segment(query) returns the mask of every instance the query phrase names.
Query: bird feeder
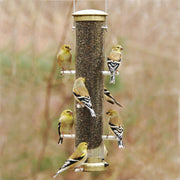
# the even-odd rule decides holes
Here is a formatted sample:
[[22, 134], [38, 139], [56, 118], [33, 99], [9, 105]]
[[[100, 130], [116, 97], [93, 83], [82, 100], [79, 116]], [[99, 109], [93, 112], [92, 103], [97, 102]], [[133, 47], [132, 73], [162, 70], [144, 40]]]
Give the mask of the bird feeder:
[[85, 84], [89, 92], [91, 98], [92, 106], [96, 114], [96, 117], [92, 117], [87, 108], [76, 108], [76, 113], [75, 130], [76, 134], [75, 139], [75, 143], [76, 147], [80, 142], [85, 142], [89, 143], [88, 148], [88, 155], [87, 162], [83, 164], [83, 171], [103, 171], [106, 169], [107, 163], [104, 163], [104, 146], [102, 138], [103, 128], [103, 96], [104, 80], [102, 71], [104, 70], [104, 39], [106, 16], [108, 15], [106, 12], [98, 10], [89, 9], [78, 11], [73, 13], [75, 23], [76, 37], [76, 60], [75, 65], [76, 79], [80, 77], [85, 77]]

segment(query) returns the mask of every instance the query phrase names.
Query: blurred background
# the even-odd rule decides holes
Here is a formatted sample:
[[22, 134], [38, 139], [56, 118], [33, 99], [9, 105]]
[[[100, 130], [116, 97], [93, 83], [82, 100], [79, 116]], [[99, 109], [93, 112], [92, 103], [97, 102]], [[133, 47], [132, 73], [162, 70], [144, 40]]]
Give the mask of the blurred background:
[[[71, 171], [63, 172], [57, 179], [79, 180], [84, 179], [89, 180], [93, 179], [104, 180], [128, 180], [133, 179], [144, 180], [149, 179], [180, 180], [180, 138], [178, 142], [178, 100], [180, 85], [179, 81], [180, 73], [180, 53], [179, 49], [180, 39], [179, 33], [180, 27], [180, 0], [112, 0], [107, 2], [108, 8], [108, 30], [105, 36], [105, 55], [107, 56], [113, 45], [120, 44], [124, 47], [123, 60], [120, 69], [120, 75], [116, 77], [116, 85], [109, 85], [109, 77], [105, 77], [106, 86], [125, 108], [118, 109], [124, 121], [124, 150], [119, 150], [116, 141], [105, 141], [109, 153], [106, 160], [110, 165], [106, 172], [78, 173]], [[57, 79], [56, 74], [56, 54], [60, 46], [65, 43], [71, 44], [74, 64], [75, 34], [72, 30], [73, 21], [72, 17], [73, 5], [71, 0], [33, 0], [29, 1], [19, 0], [0, 0], [0, 79], [1, 83], [0, 90], [0, 180], [46, 180], [51, 179], [58, 169], [74, 150], [74, 139], [64, 139], [64, 145], [57, 145], [58, 138], [57, 127], [58, 119], [61, 111], [67, 108], [74, 109], [74, 99], [72, 95], [72, 86], [74, 78], [71, 74]], [[89, 9], [95, 9], [104, 10], [104, 0], [76, 0], [76, 10]], [[107, 125], [106, 116], [104, 116], [104, 131], [107, 132]], [[110, 104], [104, 103], [104, 112], [112, 106]]]

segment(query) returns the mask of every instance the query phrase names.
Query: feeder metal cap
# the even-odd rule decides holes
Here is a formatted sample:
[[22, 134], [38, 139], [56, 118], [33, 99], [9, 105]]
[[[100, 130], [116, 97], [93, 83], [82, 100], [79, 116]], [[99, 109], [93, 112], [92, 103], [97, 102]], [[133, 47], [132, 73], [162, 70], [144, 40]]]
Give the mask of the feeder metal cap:
[[73, 13], [72, 15], [74, 16], [74, 20], [77, 21], [105, 21], [106, 17], [109, 14], [105, 12], [100, 10], [90, 9], [86, 9], [88, 10], [81, 10]]

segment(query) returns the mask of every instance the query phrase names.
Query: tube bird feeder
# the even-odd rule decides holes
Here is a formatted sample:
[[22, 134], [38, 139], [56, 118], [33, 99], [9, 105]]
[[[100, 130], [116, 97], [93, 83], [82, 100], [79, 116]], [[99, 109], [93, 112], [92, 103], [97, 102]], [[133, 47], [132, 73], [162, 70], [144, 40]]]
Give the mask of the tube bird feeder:
[[83, 164], [83, 171], [103, 171], [106, 169], [107, 163], [104, 163], [104, 146], [102, 138], [103, 128], [102, 113], [103, 115], [103, 98], [104, 80], [102, 72], [104, 69], [104, 30], [106, 19], [107, 13], [103, 11], [90, 9], [88, 10], [84, 10], [78, 11], [73, 13], [75, 23], [76, 37], [76, 60], [75, 64], [76, 74], [76, 79], [80, 77], [85, 77], [85, 84], [89, 92], [91, 98], [92, 106], [96, 114], [96, 117], [92, 117], [87, 108], [76, 108], [76, 116], [75, 129], [76, 133], [75, 140], [75, 146], [82, 142], [88, 142], [88, 155], [87, 162]]

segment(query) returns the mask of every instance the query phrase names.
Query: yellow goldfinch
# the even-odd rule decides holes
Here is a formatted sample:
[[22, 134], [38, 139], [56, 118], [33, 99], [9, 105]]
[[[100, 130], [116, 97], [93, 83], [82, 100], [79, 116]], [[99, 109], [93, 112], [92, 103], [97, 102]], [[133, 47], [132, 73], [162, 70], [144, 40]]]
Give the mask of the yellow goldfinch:
[[111, 52], [110, 53], [110, 54], [107, 59], [107, 63], [110, 73], [111, 73], [110, 82], [111, 83], [115, 84], [115, 73], [119, 66], [122, 58], [122, 53], [123, 47], [120, 45], [115, 45], [117, 46], [113, 47]]
[[64, 164], [58, 171], [54, 177], [55, 179], [57, 176], [57, 175], [64, 171], [68, 169], [73, 169], [77, 167], [81, 166], [81, 164], [85, 162], [87, 158], [87, 150], [88, 144], [85, 142], [81, 142], [77, 147], [75, 151], [73, 153], [66, 161]]
[[106, 101], [112, 104], [114, 104], [114, 103], [121, 107], [124, 107], [118, 102], [117, 102], [110, 92], [104, 87], [104, 96]]
[[77, 79], [76, 79], [74, 83], [73, 89], [73, 93], [75, 98], [79, 104], [83, 107], [84, 106], [89, 109], [90, 112], [92, 117], [96, 117], [96, 115], [93, 109], [92, 110], [92, 105], [89, 93], [85, 85], [85, 78], [81, 77]]
[[117, 111], [115, 110], [110, 109], [110, 110], [105, 113], [109, 116], [108, 117], [109, 125], [113, 133], [117, 136], [118, 140], [118, 147], [120, 148], [124, 148], [123, 141], [122, 142], [123, 132], [122, 121]]
[[60, 50], [57, 54], [58, 63], [60, 68], [63, 70], [71, 69], [70, 68], [72, 57], [70, 50], [71, 50], [71, 49], [69, 45], [63, 45], [60, 49]]
[[63, 141], [63, 137], [62, 139], [61, 134], [68, 133], [69, 133], [72, 128], [74, 121], [73, 116], [73, 112], [69, 109], [65, 110], [61, 113], [59, 120], [58, 127], [58, 129], [59, 137], [58, 144], [61, 143], [62, 145]]

